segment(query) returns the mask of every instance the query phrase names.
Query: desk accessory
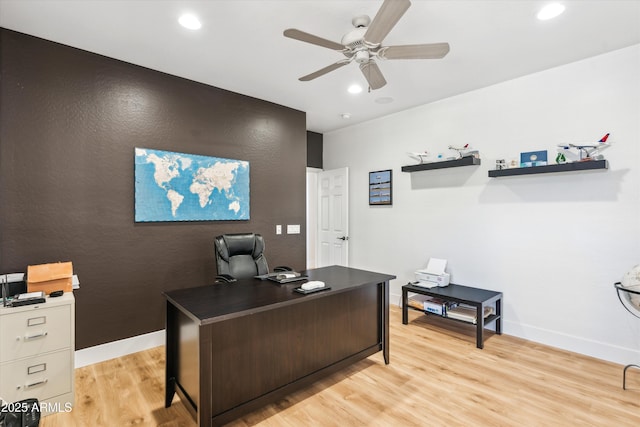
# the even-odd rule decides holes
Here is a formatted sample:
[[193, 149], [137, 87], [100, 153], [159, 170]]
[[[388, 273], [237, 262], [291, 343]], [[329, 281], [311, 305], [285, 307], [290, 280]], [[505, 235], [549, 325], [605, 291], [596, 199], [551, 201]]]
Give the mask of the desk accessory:
[[45, 295], [43, 291], [37, 291], [35, 292], [31, 292], [17, 295], [11, 302], [11, 306], [14, 307], [36, 304], [44, 303], [46, 302]]
[[261, 280], [265, 280], [276, 277], [281, 272], [274, 272], [270, 273], [254, 276], [254, 278]]
[[268, 279], [277, 283], [282, 284], [308, 279], [308, 277], [299, 273], [295, 272], [287, 272], [285, 273], [280, 273], [274, 277], [268, 277]]
[[326, 291], [331, 289], [331, 287], [327, 286], [323, 286], [325, 287], [321, 287], [308, 290], [302, 289], [301, 287], [295, 288], [294, 287], [293, 291], [301, 294], [306, 295], [318, 292]]

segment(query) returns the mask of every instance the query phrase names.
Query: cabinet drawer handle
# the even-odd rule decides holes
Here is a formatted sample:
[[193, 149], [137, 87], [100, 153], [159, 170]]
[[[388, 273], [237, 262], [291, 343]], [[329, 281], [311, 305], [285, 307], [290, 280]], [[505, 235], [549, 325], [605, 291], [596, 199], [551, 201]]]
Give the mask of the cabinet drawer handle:
[[44, 379], [44, 380], [32, 383], [26, 384], [25, 385], [24, 389], [29, 389], [34, 387], [46, 384], [48, 381], [48, 379]]
[[27, 341], [45, 337], [49, 334], [45, 331], [41, 332], [42, 333], [31, 335], [26, 335], [24, 336], [24, 340]]

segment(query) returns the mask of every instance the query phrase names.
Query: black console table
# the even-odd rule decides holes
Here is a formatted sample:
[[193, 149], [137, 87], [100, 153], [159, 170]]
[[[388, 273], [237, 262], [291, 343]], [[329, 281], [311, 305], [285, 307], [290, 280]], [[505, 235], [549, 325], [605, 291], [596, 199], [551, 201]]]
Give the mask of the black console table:
[[[485, 325], [495, 321], [495, 330], [497, 334], [501, 334], [502, 302], [502, 293], [494, 291], [453, 284], [443, 287], [427, 288], [411, 284], [402, 286], [402, 321], [404, 325], [408, 324], [408, 308], [413, 308], [408, 305], [408, 293], [410, 292], [439, 298], [446, 301], [451, 301], [466, 304], [475, 307], [477, 315], [476, 330], [476, 342], [477, 348], [483, 349], [483, 333]], [[484, 308], [495, 302], [495, 312], [487, 317], [484, 317]]]

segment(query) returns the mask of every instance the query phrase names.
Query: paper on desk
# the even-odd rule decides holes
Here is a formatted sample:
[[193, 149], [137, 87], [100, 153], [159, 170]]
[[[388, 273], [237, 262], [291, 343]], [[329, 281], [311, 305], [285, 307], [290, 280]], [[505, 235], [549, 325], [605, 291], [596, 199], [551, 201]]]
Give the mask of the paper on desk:
[[436, 275], [440, 275], [445, 273], [445, 271], [447, 260], [434, 258], [430, 258], [426, 270], [427, 273]]

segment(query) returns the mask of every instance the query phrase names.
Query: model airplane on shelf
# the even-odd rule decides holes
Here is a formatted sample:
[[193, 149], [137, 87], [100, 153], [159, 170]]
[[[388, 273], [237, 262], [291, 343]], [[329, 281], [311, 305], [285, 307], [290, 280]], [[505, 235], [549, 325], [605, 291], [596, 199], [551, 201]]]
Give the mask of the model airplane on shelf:
[[[610, 134], [606, 133], [597, 143], [585, 144], [562, 144], [558, 145], [558, 152], [562, 154], [568, 155], [578, 161], [601, 160], [605, 158], [600, 153], [611, 146], [607, 141]], [[578, 150], [578, 155], [572, 154], [571, 149]]]
[[426, 151], [422, 152], [409, 152], [408, 155], [412, 158], [417, 159], [420, 163], [420, 164], [429, 162], [430, 160], [431, 154]]
[[430, 153], [426, 151], [422, 152], [409, 152], [408, 155], [412, 158], [418, 160], [420, 164], [427, 163], [444, 161], [455, 160], [460, 159], [464, 157], [468, 157], [472, 156], [478, 158], [479, 154], [478, 150], [474, 150], [469, 147], [469, 144], [465, 144], [464, 146], [460, 147], [455, 147], [451, 145], [447, 146], [449, 150], [456, 151], [457, 155], [445, 157], [443, 153], [439, 153], [435, 156]]
[[455, 147], [451, 145], [448, 147], [449, 149], [457, 152], [458, 156], [457, 158], [460, 159], [464, 157], [468, 157], [472, 156], [475, 157], [479, 157], [479, 153], [478, 150], [472, 150], [468, 143], [461, 147]]

